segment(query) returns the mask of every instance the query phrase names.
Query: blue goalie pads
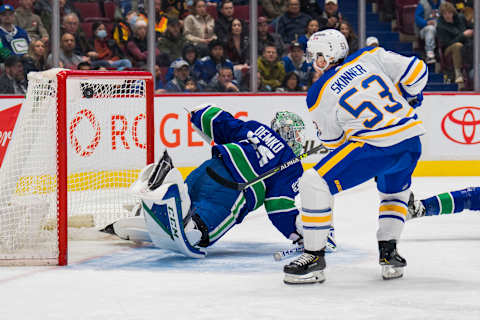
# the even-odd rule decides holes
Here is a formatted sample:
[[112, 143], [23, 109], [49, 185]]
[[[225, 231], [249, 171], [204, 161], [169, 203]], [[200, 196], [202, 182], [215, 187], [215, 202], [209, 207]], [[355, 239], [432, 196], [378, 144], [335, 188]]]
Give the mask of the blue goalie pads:
[[142, 204], [146, 225], [153, 243], [157, 247], [174, 251], [193, 258], [202, 258], [206, 256], [206, 251], [201, 248], [192, 245], [188, 239], [196, 238], [200, 238], [200, 231], [195, 229], [185, 232], [183, 217], [187, 215], [182, 210], [182, 202], [178, 185], [169, 183], [161, 186], [154, 192], [160, 196], [157, 200], [142, 198]]

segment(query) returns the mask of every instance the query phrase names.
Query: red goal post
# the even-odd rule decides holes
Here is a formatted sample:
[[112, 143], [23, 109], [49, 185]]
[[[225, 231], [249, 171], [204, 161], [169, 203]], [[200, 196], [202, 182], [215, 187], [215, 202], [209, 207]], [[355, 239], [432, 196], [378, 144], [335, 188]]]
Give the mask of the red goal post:
[[52, 69], [44, 72], [30, 73], [27, 96], [16, 120], [12, 137], [0, 166], [0, 265], [34, 265], [51, 264], [66, 265], [68, 261], [68, 229], [72, 221], [80, 221], [83, 216], [89, 221], [84, 226], [101, 227], [131, 213], [127, 209], [137, 200], [128, 194], [128, 187], [136, 178], [141, 168], [154, 161], [154, 109], [153, 76], [147, 72], [87, 71]]

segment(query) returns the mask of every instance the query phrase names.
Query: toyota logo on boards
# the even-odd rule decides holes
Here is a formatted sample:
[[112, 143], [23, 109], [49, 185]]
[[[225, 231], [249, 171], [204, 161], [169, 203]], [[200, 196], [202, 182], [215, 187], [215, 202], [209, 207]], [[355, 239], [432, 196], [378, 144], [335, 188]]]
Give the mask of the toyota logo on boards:
[[441, 125], [442, 133], [450, 140], [456, 143], [469, 145], [472, 144], [476, 144], [480, 143], [480, 107], [464, 106], [452, 110], [443, 117]]

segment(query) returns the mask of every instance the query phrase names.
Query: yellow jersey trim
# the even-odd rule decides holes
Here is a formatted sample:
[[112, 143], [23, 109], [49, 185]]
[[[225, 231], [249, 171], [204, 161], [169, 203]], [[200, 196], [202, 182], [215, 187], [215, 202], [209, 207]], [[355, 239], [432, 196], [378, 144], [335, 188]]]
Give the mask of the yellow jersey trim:
[[424, 62], [421, 60], [419, 60], [419, 62], [412, 73], [410, 77], [406, 80], [405, 84], [408, 85], [409, 85], [414, 82], [414, 81], [418, 76], [420, 72], [424, 69]]
[[344, 64], [327, 80], [325, 82], [322, 87], [315, 103], [309, 110], [310, 112], [317, 108], [319, 104], [324, 91], [326, 87], [331, 80], [333, 78], [341, 71], [348, 66], [354, 63], [363, 56], [368, 53], [372, 53], [379, 49], [379, 47], [376, 47], [371, 50], [367, 51], [364, 52], [354, 59]]
[[375, 135], [361, 136], [352, 136], [356, 139], [363, 139], [361, 140], [368, 139], [372, 139], [381, 138], [393, 135], [408, 129], [414, 126], [422, 123], [423, 122], [419, 120], [417, 121], [416, 121], [392, 131], [380, 134]]
[[317, 170], [319, 172], [320, 176], [323, 176], [336, 165], [342, 160], [350, 153], [354, 150], [360, 147], [363, 147], [364, 143], [365, 142], [352, 142], [336, 154], [331, 158]]

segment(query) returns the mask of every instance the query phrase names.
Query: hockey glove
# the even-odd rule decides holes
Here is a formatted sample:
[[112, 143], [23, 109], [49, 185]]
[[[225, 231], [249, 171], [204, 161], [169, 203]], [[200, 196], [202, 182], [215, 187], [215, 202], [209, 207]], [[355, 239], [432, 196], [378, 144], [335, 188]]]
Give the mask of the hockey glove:
[[299, 246], [304, 244], [303, 237], [302, 235], [296, 232], [294, 232], [290, 234], [289, 239], [292, 240], [293, 244], [295, 245], [299, 245]]
[[415, 96], [408, 97], [407, 100], [411, 107], [412, 106], [414, 108], [421, 106], [423, 99], [423, 93], [421, 93]]

